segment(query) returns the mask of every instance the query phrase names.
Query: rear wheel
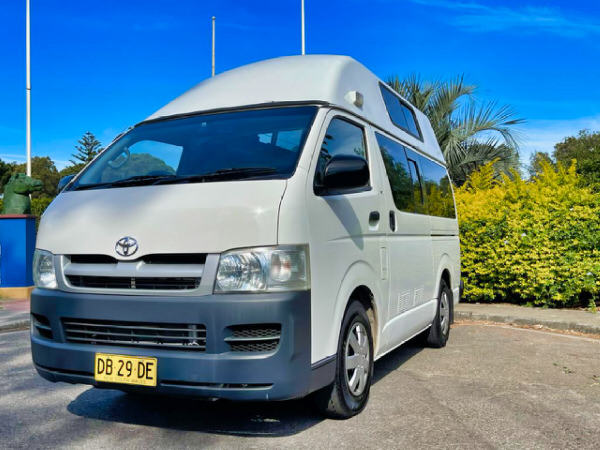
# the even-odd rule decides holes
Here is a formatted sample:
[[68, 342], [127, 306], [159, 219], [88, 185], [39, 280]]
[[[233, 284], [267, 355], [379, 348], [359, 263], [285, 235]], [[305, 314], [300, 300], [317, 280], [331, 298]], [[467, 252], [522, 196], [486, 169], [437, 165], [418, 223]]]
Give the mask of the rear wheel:
[[440, 284], [440, 289], [438, 297], [438, 302], [436, 315], [432, 324], [428, 331], [426, 342], [428, 346], [436, 348], [441, 348], [446, 345], [450, 331], [451, 313], [452, 293], [444, 280], [442, 280]]
[[349, 306], [344, 317], [338, 342], [337, 363], [334, 383], [315, 393], [313, 398], [317, 407], [322, 413], [331, 418], [340, 419], [350, 418], [363, 410], [368, 400], [371, 384], [374, 365], [372, 335], [369, 321], [364, 308], [359, 301], [353, 300]]

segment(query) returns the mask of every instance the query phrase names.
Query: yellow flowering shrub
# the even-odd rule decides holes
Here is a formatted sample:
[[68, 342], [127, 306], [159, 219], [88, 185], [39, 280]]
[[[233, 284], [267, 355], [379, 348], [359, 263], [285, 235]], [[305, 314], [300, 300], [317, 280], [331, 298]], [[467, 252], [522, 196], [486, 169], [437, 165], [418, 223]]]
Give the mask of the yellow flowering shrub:
[[548, 164], [544, 164], [541, 172], [534, 180], [524, 180], [515, 172], [512, 177], [494, 178], [493, 162], [471, 175], [467, 183], [455, 191], [461, 237], [462, 266], [466, 301], [525, 303], [553, 307], [587, 305], [591, 299], [598, 300], [600, 296], [600, 195], [583, 186], [576, 172], [575, 164], [568, 168], [560, 164], [555, 168]]

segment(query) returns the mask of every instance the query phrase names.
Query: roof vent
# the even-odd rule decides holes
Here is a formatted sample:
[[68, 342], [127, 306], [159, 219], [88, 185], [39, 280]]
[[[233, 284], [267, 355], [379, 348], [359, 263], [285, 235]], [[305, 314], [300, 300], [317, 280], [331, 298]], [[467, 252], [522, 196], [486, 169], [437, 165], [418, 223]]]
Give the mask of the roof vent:
[[349, 103], [354, 105], [358, 107], [358, 108], [362, 108], [362, 107], [364, 103], [364, 99], [363, 94], [357, 91], [349, 91], [345, 96], [345, 100]]

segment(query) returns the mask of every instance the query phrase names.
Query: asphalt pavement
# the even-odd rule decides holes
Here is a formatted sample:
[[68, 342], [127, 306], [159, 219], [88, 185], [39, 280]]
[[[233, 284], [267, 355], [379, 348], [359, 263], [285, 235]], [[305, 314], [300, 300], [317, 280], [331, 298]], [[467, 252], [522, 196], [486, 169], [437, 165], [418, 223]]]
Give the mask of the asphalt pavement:
[[12, 331], [29, 327], [30, 309], [30, 303], [28, 298], [23, 299], [16, 299], [4, 300], [0, 299], [0, 332], [7, 331]]
[[487, 448], [516, 449], [599, 449], [600, 442], [600, 339], [505, 326], [464, 322], [453, 326], [447, 347], [440, 349], [424, 348], [412, 341], [375, 363], [375, 379], [369, 403], [364, 412], [347, 421], [326, 420], [315, 413], [308, 399], [275, 403], [247, 403], [215, 402], [148, 396], [131, 396], [115, 390], [102, 390], [83, 385], [54, 384], [39, 378], [31, 364], [28, 331], [0, 333], [0, 448], [320, 448], [394, 448], [411, 449], [434, 448], [476, 449]]

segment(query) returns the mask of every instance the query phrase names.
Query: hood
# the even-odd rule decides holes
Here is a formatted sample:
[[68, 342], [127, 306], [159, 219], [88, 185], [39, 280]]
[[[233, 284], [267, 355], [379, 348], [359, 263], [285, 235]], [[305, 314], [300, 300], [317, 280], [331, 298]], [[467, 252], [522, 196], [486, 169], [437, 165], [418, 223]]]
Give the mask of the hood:
[[115, 248], [118, 240], [127, 236], [138, 240], [138, 250], [132, 259], [149, 254], [190, 253], [218, 253], [234, 248], [277, 244], [277, 230], [279, 206], [286, 187], [286, 180], [244, 180], [223, 182], [132, 187], [64, 192], [55, 199], [43, 215], [37, 238], [36, 247], [50, 251], [55, 254], [102, 254], [124, 259], [117, 254]]

